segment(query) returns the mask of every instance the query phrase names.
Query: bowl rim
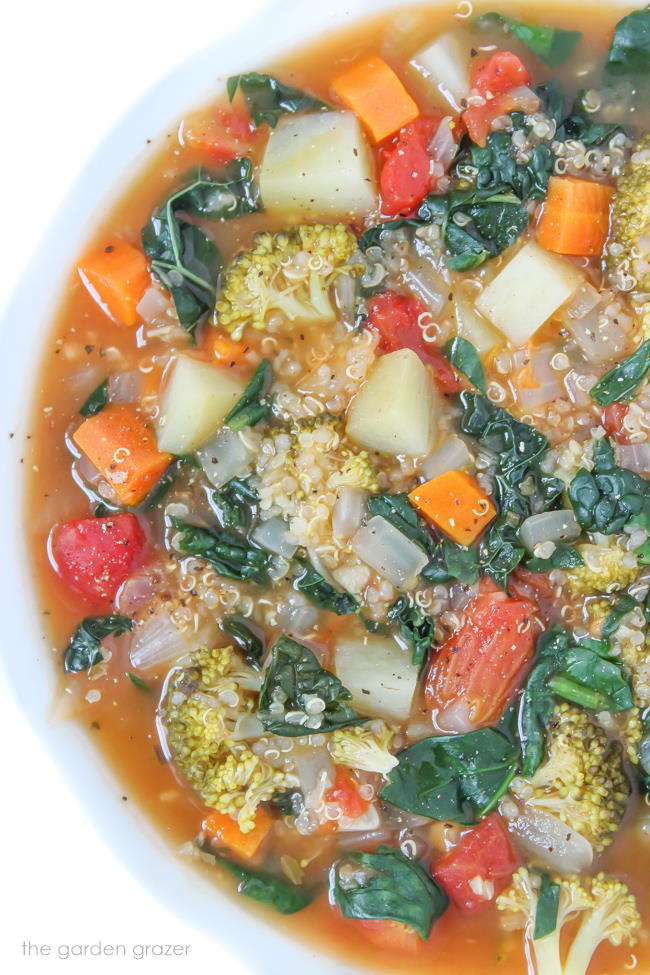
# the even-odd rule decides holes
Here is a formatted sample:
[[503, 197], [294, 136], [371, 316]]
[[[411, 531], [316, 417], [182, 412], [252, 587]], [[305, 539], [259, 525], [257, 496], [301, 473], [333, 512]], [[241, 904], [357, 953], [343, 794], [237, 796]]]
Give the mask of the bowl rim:
[[[400, 7], [399, 0], [330, 0], [327, 5], [307, 4], [302, 0], [268, 0], [262, 8], [163, 75], [136, 100], [100, 140], [57, 209], [7, 301], [0, 322], [4, 353], [0, 369], [0, 469], [16, 475], [5, 477], [0, 492], [3, 503], [0, 531], [0, 550], [13, 554], [12, 572], [6, 572], [0, 592], [0, 609], [11, 623], [0, 632], [0, 676], [70, 790], [97, 831], [99, 841], [118, 857], [134, 879], [173, 913], [222, 945], [255, 971], [263, 958], [265, 975], [284, 975], [291, 966], [311, 966], [312, 975], [352, 975], [366, 970], [360, 963], [348, 962], [315, 950], [299, 935], [285, 933], [278, 922], [281, 916], [261, 915], [244, 899], [240, 901], [174, 855], [160, 833], [135, 803], [120, 802], [119, 779], [104, 762], [96, 762], [97, 749], [78, 722], [52, 720], [55, 680], [51, 648], [40, 622], [41, 609], [32, 582], [25, 531], [22, 456], [31, 416], [24, 408], [26, 388], [32, 400], [43, 363], [34, 374], [32, 350], [43, 330], [52, 327], [51, 309], [58, 306], [69, 280], [70, 268], [88, 236], [84, 227], [95, 228], [119, 195], [118, 187], [157, 153], [164, 132], [187, 112], [215, 97], [228, 74], [272, 62], [321, 34], [332, 33], [365, 17]], [[634, 9], [638, 5], [625, 0], [607, 0], [613, 9]], [[446, 0], [426, 0], [408, 7], [451, 6]], [[565, 0], [547, 0], [546, 10], [562, 9]], [[577, 7], [586, 6], [591, 0], [573, 0]]]

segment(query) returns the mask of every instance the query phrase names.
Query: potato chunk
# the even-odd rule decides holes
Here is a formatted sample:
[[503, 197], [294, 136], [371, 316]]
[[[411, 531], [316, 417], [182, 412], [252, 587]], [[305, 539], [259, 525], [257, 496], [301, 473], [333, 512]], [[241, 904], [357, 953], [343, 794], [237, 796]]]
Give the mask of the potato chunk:
[[361, 712], [388, 720], [401, 722], [408, 719], [420, 669], [412, 663], [410, 651], [402, 647], [392, 638], [373, 635], [340, 637], [335, 650], [335, 664], [336, 674], [352, 695], [351, 705]]
[[160, 449], [175, 454], [181, 454], [194, 451], [213, 437], [222, 424], [227, 414], [241, 396], [245, 385], [243, 381], [229, 372], [193, 357], [181, 355], [173, 362], [172, 371], [162, 394], [160, 405], [160, 414], [157, 422], [158, 444]]

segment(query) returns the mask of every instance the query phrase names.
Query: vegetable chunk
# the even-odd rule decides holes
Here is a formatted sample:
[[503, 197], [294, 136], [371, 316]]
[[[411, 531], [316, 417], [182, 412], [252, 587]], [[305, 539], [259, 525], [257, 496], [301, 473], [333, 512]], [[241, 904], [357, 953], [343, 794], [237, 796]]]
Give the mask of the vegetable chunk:
[[118, 239], [111, 239], [107, 244], [87, 255], [78, 266], [78, 273], [86, 288], [108, 316], [121, 326], [132, 327], [138, 323], [137, 306], [150, 282], [147, 258], [144, 253], [126, 242]]
[[493, 900], [509, 883], [518, 864], [505, 829], [498, 814], [492, 813], [478, 826], [464, 834], [459, 844], [431, 865], [434, 878], [461, 910], [469, 913], [480, 909]]
[[358, 63], [333, 79], [332, 86], [336, 94], [348, 107], [352, 109], [370, 131], [375, 142], [380, 142], [417, 118], [419, 114], [418, 107], [406, 90], [396, 74], [384, 60], [377, 56], [373, 56]]
[[362, 712], [381, 717], [388, 721], [404, 721], [408, 718], [418, 679], [419, 667], [412, 664], [411, 654], [391, 638], [376, 636], [344, 637], [340, 639], [335, 651], [335, 664], [336, 674], [352, 695], [351, 704]]
[[471, 545], [496, 515], [496, 508], [490, 499], [480, 488], [475, 479], [463, 472], [452, 470], [420, 485], [409, 493], [409, 499], [416, 509], [453, 540], [462, 545]]
[[59, 574], [69, 586], [88, 598], [96, 600], [112, 600], [121, 586], [141, 561], [146, 545], [146, 539], [138, 518], [134, 514], [125, 513], [103, 518], [89, 518], [65, 523], [56, 528], [52, 537], [52, 554]]
[[256, 811], [253, 828], [246, 832], [242, 831], [236, 819], [229, 815], [215, 811], [211, 813], [203, 823], [203, 829], [219, 846], [223, 846], [243, 859], [250, 859], [254, 857], [271, 831], [273, 820], [263, 807], [259, 807]]
[[463, 101], [469, 94], [470, 89], [469, 70], [471, 45], [469, 40], [455, 30], [442, 35], [412, 58], [410, 65], [425, 81], [427, 85], [438, 98], [452, 107], [454, 111], [459, 112]]
[[582, 256], [597, 256], [601, 254], [609, 231], [609, 208], [614, 188], [593, 181], [567, 177], [550, 177], [549, 189], [542, 217], [537, 228], [537, 241], [547, 250], [558, 254]]

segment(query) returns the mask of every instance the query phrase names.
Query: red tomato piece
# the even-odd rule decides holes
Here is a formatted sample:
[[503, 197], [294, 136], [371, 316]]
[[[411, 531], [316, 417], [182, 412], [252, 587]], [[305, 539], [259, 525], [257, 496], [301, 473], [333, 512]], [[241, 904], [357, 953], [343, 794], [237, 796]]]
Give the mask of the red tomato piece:
[[424, 362], [432, 367], [434, 378], [441, 392], [449, 395], [462, 390], [462, 385], [454, 369], [436, 346], [425, 341], [421, 324], [422, 316], [427, 316], [424, 320], [424, 324], [432, 320], [431, 316], [423, 302], [416, 297], [403, 296], [387, 291], [368, 299], [368, 325], [380, 333], [379, 349], [386, 353], [405, 348], [413, 349]]
[[229, 109], [219, 109], [207, 116], [193, 116], [188, 119], [183, 132], [184, 141], [190, 146], [206, 152], [214, 163], [224, 163], [249, 152], [255, 140], [255, 131], [250, 118]]
[[56, 568], [61, 578], [73, 589], [90, 600], [113, 600], [119, 588], [133, 572], [142, 560], [146, 545], [145, 535], [138, 519], [134, 514], [126, 513], [113, 516], [72, 521], [61, 525], [54, 530], [51, 549]]
[[403, 127], [393, 141], [391, 147], [384, 151], [380, 180], [382, 212], [388, 216], [409, 216], [432, 188], [431, 164], [433, 160], [428, 147], [440, 123], [441, 116], [435, 117], [421, 117]]
[[359, 792], [359, 785], [353, 773], [347, 767], [338, 765], [336, 771], [334, 785], [326, 792], [325, 797], [327, 803], [338, 804], [341, 810], [342, 815], [350, 819], [356, 819], [367, 811], [369, 804], [368, 800], [363, 799]]
[[480, 594], [467, 605], [461, 625], [433, 656], [425, 681], [425, 699], [429, 707], [437, 712], [437, 721], [444, 730], [457, 731], [484, 726], [497, 720], [533, 655], [538, 626], [535, 619], [536, 605], [530, 600], [512, 598], [499, 591]]
[[613, 437], [619, 444], [626, 444], [630, 443], [629, 436], [624, 426], [624, 421], [629, 411], [629, 404], [615, 402], [606, 407], [603, 412], [603, 423], [608, 436]]
[[471, 87], [483, 95], [489, 93], [495, 96], [507, 92], [513, 88], [521, 86], [529, 86], [531, 81], [530, 74], [518, 56], [508, 51], [494, 53], [488, 60], [476, 65], [471, 78]]
[[478, 910], [494, 899], [508, 884], [518, 865], [506, 832], [498, 814], [494, 813], [485, 818], [481, 824], [463, 834], [459, 844], [432, 864], [432, 873], [435, 880], [445, 891], [453, 902], [463, 911], [470, 912]]
[[423, 942], [415, 930], [404, 923], [390, 920], [367, 919], [353, 922], [362, 928], [367, 938], [375, 945], [381, 948], [412, 954], [416, 953]]

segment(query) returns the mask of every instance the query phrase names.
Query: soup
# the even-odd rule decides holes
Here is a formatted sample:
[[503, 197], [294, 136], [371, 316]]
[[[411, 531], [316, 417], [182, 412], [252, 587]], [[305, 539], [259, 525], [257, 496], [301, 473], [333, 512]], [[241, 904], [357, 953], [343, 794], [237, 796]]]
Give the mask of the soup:
[[650, 458], [647, 191], [650, 181], [646, 82], [650, 13], [552, 12], [526, 6], [472, 11], [468, 5], [384, 14], [260, 72], [237, 75], [214, 104], [186, 115], [95, 233], [71, 273], [63, 305], [45, 345], [29, 448], [29, 533], [36, 575], [61, 677], [57, 714], [83, 723], [131, 800], [145, 809], [179, 855], [293, 933], [372, 969], [423, 971], [594, 974], [650, 967], [647, 873], [650, 685], [646, 634], [650, 580]]

